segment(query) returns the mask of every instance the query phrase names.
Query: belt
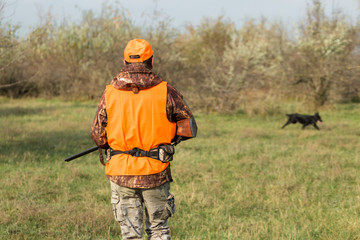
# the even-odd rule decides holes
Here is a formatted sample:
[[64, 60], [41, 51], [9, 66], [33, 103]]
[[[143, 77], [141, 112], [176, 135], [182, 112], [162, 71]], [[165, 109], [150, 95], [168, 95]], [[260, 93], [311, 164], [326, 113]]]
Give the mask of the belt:
[[118, 154], [128, 154], [135, 157], [147, 157], [156, 158], [158, 155], [158, 149], [156, 148], [149, 150], [151, 151], [146, 151], [136, 147], [128, 151], [122, 151], [110, 149], [110, 157], [111, 157]]
[[175, 149], [173, 145], [169, 144], [170, 145], [159, 145], [158, 147], [150, 149], [150, 151], [146, 151], [142, 149], [136, 147], [130, 150], [126, 151], [114, 150], [110, 147], [110, 158], [115, 155], [120, 154], [127, 154], [136, 157], [149, 157], [160, 161], [165, 163], [173, 160], [173, 156], [175, 152]]

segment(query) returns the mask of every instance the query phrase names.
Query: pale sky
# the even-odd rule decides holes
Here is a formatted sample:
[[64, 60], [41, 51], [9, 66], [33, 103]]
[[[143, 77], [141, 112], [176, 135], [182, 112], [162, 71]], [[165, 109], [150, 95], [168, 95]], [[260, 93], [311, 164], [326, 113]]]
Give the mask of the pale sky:
[[[144, 22], [145, 16], [154, 12], [154, 10], [160, 11], [163, 17], [170, 17], [173, 27], [182, 28], [187, 22], [197, 26], [204, 17], [215, 18], [222, 15], [239, 25], [247, 18], [253, 18], [258, 19], [264, 17], [270, 20], [281, 20], [290, 26], [301, 19], [306, 14], [306, 7], [310, 0], [110, 0], [106, 1], [98, 0], [5, 0], [6, 6], [4, 14], [6, 20], [10, 22], [21, 26], [21, 31], [25, 32], [39, 24], [39, 12], [43, 13], [49, 11], [60, 21], [65, 18], [69, 18], [76, 21], [81, 18], [82, 11], [92, 9], [95, 13], [99, 12], [103, 3], [110, 3], [128, 10], [130, 17], [135, 23], [140, 24]], [[354, 21], [358, 20], [360, 15], [359, 0], [322, 0], [328, 13], [335, 9], [339, 8]]]

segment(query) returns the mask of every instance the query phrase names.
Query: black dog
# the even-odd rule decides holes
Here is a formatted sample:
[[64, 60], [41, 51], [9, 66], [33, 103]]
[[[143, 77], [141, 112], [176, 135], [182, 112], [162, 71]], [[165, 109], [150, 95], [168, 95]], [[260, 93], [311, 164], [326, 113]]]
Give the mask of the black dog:
[[311, 124], [318, 130], [320, 130], [316, 123], [322, 123], [322, 120], [318, 112], [313, 115], [304, 115], [295, 113], [293, 114], [286, 114], [288, 117], [288, 121], [281, 127], [283, 128], [291, 123], [294, 124], [298, 122], [302, 124], [303, 125], [302, 128], [303, 129], [307, 126]]

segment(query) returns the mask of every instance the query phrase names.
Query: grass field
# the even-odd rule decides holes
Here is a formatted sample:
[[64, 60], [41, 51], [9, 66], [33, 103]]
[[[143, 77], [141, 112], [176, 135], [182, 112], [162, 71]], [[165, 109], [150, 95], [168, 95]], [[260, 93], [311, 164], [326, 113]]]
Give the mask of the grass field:
[[[173, 239], [360, 239], [360, 104], [342, 104], [320, 112], [324, 121], [319, 132], [311, 127], [301, 131], [301, 125], [291, 125], [284, 129], [280, 129], [287, 119], [283, 113], [267, 116], [249, 117], [243, 114], [229, 115], [208, 115], [195, 113], [199, 129], [198, 138], [179, 144], [172, 165], [174, 181], [171, 191], [175, 196], [177, 208], [175, 216], [169, 220]], [[120, 230], [113, 218], [110, 200], [110, 188], [102, 166], [94, 153], [68, 163], [62, 161], [68, 156], [94, 146], [90, 137], [90, 129], [96, 108], [97, 102], [66, 102], [55, 100], [12, 100], [0, 97], [0, 184], [0, 239], [120, 239]]]

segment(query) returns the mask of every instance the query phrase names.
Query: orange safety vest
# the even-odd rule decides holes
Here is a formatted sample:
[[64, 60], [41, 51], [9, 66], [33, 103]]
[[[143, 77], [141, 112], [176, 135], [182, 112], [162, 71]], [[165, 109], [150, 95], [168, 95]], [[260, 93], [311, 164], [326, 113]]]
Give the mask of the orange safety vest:
[[[109, 146], [114, 150], [127, 151], [137, 147], [147, 151], [161, 144], [170, 144], [176, 133], [176, 123], [170, 122], [167, 118], [166, 110], [167, 88], [167, 82], [163, 81], [157, 85], [148, 89], [140, 90], [137, 95], [130, 91], [117, 89], [111, 85], [106, 86], [106, 109], [108, 122], [106, 129]], [[128, 154], [119, 154], [113, 156], [107, 164], [105, 169], [106, 175], [116, 176], [119, 175], [148, 175], [161, 172], [166, 169], [169, 164], [147, 157], [134, 157]]]

